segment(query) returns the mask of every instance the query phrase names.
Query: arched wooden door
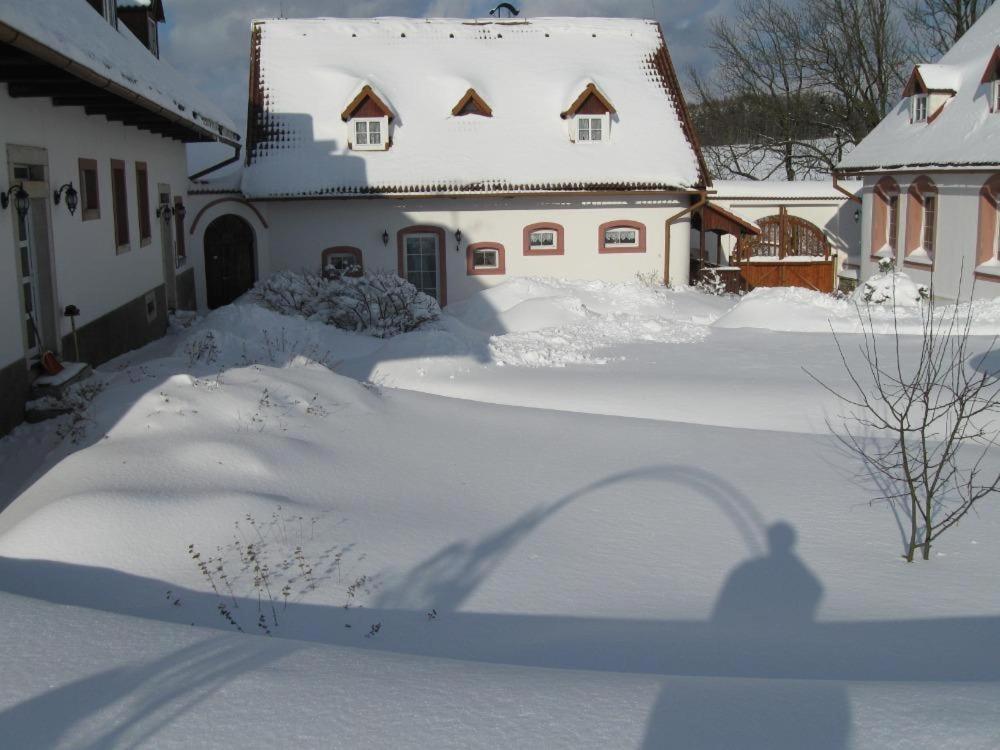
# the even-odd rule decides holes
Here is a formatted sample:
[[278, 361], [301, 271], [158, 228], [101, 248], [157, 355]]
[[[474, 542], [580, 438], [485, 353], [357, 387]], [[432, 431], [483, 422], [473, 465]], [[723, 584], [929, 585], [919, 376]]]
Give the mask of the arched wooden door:
[[215, 219], [206, 229], [204, 239], [207, 306], [212, 309], [229, 304], [250, 289], [256, 281], [255, 261], [254, 232], [248, 223], [238, 216], [230, 214]]

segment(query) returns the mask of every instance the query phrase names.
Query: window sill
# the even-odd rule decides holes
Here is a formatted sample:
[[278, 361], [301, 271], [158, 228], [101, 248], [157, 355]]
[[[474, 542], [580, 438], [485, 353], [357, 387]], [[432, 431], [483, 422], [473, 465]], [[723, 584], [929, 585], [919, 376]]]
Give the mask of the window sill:
[[976, 267], [974, 275], [975, 279], [993, 282], [1000, 283], [1000, 262], [993, 260], [980, 265]]
[[607, 246], [599, 248], [599, 254], [639, 253], [645, 253], [646, 251], [645, 247], [641, 246]]
[[887, 259], [895, 261], [896, 253], [889, 245], [885, 245], [878, 250], [871, 253], [870, 258], [872, 260], [879, 261]]
[[904, 259], [904, 267], [914, 270], [933, 271], [934, 269], [934, 260], [924, 255], [922, 256], [913, 257], [909, 256]]
[[81, 218], [82, 221], [100, 220], [100, 214], [99, 210], [90, 209], [82, 211]]
[[132, 248], [130, 244], [124, 244], [116, 247], [116, 255], [121, 255], [130, 252]]
[[151, 237], [147, 237], [145, 238], [141, 238], [139, 244], [140, 248], [145, 247], [151, 244], [152, 243], [152, 239]]
[[560, 248], [552, 249], [534, 249], [526, 248], [523, 252], [523, 256], [559, 256], [564, 255], [564, 250]]

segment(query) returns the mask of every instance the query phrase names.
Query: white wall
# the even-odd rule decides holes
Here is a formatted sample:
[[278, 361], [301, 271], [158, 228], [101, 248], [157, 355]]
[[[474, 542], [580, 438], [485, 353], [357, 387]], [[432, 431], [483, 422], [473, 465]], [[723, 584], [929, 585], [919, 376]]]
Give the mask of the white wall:
[[[81, 209], [72, 217], [62, 201], [58, 207], [49, 202], [59, 310], [72, 303], [80, 308], [79, 328], [163, 283], [160, 231], [155, 215], [157, 183], [170, 183], [174, 195], [186, 195], [187, 181], [184, 144], [106, 120], [104, 116], [87, 116], [81, 107], [54, 107], [47, 98], [10, 99], [5, 86], [0, 85], [0, 188], [6, 189], [11, 181], [6, 148], [11, 145], [43, 148], [47, 150], [49, 192], [69, 181], [80, 191], [78, 158], [97, 160], [101, 218], [83, 222]], [[0, 367], [24, 355], [16, 280], [13, 209], [9, 207], [0, 217]], [[125, 161], [131, 250], [118, 255], [115, 248], [110, 167], [112, 158]], [[140, 247], [135, 165], [137, 160], [148, 163], [152, 242]], [[62, 335], [69, 333], [69, 320], [58, 316]]]
[[[904, 263], [904, 257], [897, 258], [897, 266], [919, 283], [933, 286], [935, 295], [945, 301], [970, 296], [973, 290], [978, 232], [980, 190], [993, 173], [979, 173], [931, 173], [927, 175], [938, 188], [938, 206], [935, 262], [932, 271]], [[877, 261], [871, 259], [871, 234], [874, 185], [882, 175], [865, 177], [863, 194], [862, 253], [862, 280], [876, 271]], [[908, 188], [921, 173], [892, 173], [900, 188], [899, 231], [899, 256], [904, 254], [908, 204], [906, 197]], [[975, 282], [975, 298], [993, 298], [1000, 295], [1000, 278], [997, 282], [979, 280]]]
[[[319, 200], [254, 202], [271, 227], [263, 229], [257, 216], [234, 200], [210, 207], [201, 218], [189, 245], [196, 268], [202, 269], [204, 231], [212, 219], [229, 212], [245, 217], [258, 234], [258, 267], [264, 271], [319, 269], [322, 250], [339, 244], [361, 248], [366, 270], [397, 270], [397, 231], [412, 225], [433, 225], [445, 229], [448, 302], [458, 302], [479, 290], [515, 276], [549, 276], [576, 279], [633, 280], [637, 273], [652, 273], [663, 279], [665, 220], [690, 204], [688, 195], [634, 197], [571, 195], [499, 198], [440, 198]], [[647, 229], [645, 253], [598, 253], [598, 230], [601, 223], [622, 219], [643, 222]], [[545, 221], [557, 222], [565, 227], [565, 254], [561, 256], [523, 256], [523, 230], [526, 225]], [[466, 266], [466, 247], [476, 242], [500, 242], [505, 248], [506, 274], [502, 276], [468, 276]], [[687, 284], [689, 223], [686, 217], [673, 226], [671, 236], [671, 282], [677, 284]], [[191, 195], [189, 217], [221, 196]], [[198, 270], [199, 304], [204, 305], [204, 272]], [[462, 230], [461, 251], [456, 251], [455, 229]], [[388, 231], [389, 245], [383, 245], [382, 234]]]

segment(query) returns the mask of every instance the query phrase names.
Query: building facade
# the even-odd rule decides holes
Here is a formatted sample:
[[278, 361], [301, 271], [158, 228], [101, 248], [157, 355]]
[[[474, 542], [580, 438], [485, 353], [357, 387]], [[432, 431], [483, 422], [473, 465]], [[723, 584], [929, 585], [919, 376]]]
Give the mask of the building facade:
[[[239, 143], [230, 123], [116, 19], [115, 4], [85, 0], [55, 4], [13, 0], [0, 5], [0, 188], [4, 195], [0, 227], [0, 435], [21, 421], [30, 384], [41, 373], [40, 356], [48, 350], [63, 360], [77, 360], [96, 365], [164, 334], [169, 309], [195, 307], [195, 279], [184, 245], [187, 183], [185, 142], [211, 140]], [[158, 1], [150, 6], [163, 15]]]

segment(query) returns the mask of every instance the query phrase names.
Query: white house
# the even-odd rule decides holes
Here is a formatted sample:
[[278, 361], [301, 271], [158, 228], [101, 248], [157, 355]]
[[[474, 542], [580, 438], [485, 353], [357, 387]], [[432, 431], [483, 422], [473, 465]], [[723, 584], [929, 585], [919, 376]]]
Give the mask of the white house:
[[193, 90], [173, 68], [158, 59], [157, 29], [164, 16], [160, 0], [121, 0], [122, 21], [113, 0], [3, 0], [0, 7], [0, 243], [0, 435], [21, 420], [29, 385], [38, 372], [38, 356], [45, 351], [95, 364], [163, 335], [168, 308], [194, 306], [194, 273], [186, 259], [184, 220], [187, 183], [185, 142], [212, 140], [237, 145], [240, 140], [228, 119], [214, 104]]
[[884, 258], [905, 269], [919, 282], [933, 286], [935, 295], [948, 299], [970, 295], [974, 284], [976, 297], [993, 297], [1000, 293], [1000, 262], [997, 257], [1000, 192], [1000, 4], [987, 9], [976, 24], [936, 64], [915, 66], [898, 105], [838, 166], [838, 173], [863, 178], [862, 270], [867, 276]]
[[209, 308], [230, 302], [268, 271], [356, 266], [396, 271], [445, 305], [510, 276], [542, 275], [584, 279], [630, 280], [641, 274], [682, 284], [688, 281], [690, 212], [711, 185], [660, 28], [655, 22], [623, 19], [543, 18], [524, 20], [323, 19], [254, 21], [246, 161], [241, 175], [193, 187], [189, 244], [199, 272], [199, 302]]

